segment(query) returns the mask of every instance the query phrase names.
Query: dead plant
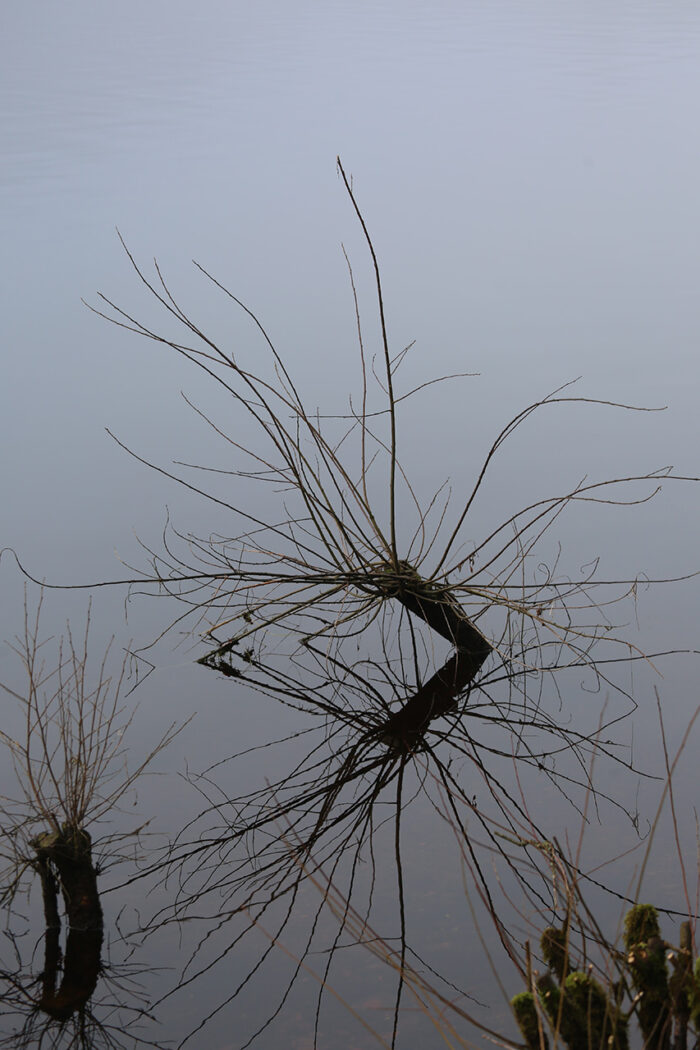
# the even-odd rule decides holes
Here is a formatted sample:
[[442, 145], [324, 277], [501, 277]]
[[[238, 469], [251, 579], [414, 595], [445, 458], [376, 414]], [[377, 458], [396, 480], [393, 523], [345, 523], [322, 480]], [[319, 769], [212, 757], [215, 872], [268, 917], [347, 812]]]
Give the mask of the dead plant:
[[[331, 864], [330, 879], [342, 870], [349, 902], [361, 862], [374, 863], [373, 839], [385, 819], [393, 821], [400, 945], [393, 1043], [395, 1039], [406, 963], [406, 917], [401, 856], [402, 812], [410, 798], [431, 788], [425, 769], [448, 797], [468, 806], [487, 843], [521, 880], [524, 876], [494, 832], [494, 820], [513, 831], [525, 818], [516, 788], [501, 774], [514, 758], [537, 771], [575, 804], [591, 790], [587, 759], [603, 738], [595, 716], [578, 725], [561, 716], [565, 701], [606, 692], [619, 703], [608, 708], [605, 752], [613, 762], [631, 763], [615, 742], [612, 727], [636, 707], [628, 682], [617, 671], [647, 659], [622, 628], [642, 586], [663, 580], [603, 578], [596, 559], [573, 579], [540, 552], [562, 513], [595, 503], [613, 507], [645, 503], [668, 482], [691, 481], [668, 468], [643, 474], [574, 482], [567, 490], [517, 509], [478, 540], [469, 540], [468, 528], [498, 454], [534, 415], [562, 405], [645, 412], [649, 409], [572, 395], [567, 383], [515, 414], [493, 439], [470, 489], [454, 503], [446, 483], [426, 498], [419, 496], [401, 459], [399, 414], [427, 385], [459, 377], [433, 378], [400, 392], [398, 372], [411, 347], [391, 348], [378, 260], [351, 183], [338, 159], [338, 170], [371, 254], [378, 308], [378, 353], [369, 353], [350, 264], [359, 349], [359, 393], [342, 416], [309, 410], [287, 366], [258, 317], [206, 269], [195, 263], [200, 274], [249, 316], [267, 352], [267, 366], [216, 342], [180, 303], [156, 261], [150, 277], [121, 240], [130, 265], [172, 330], [165, 334], [101, 294], [97, 315], [175, 353], [205, 373], [260, 436], [259, 447], [191, 404], [239, 461], [222, 472], [229, 489], [222, 495], [189, 471], [211, 479], [211, 467], [168, 469], [127, 452], [226, 513], [231, 523], [225, 534], [199, 536], [167, 526], [161, 550], [146, 547], [149, 565], [114, 583], [176, 599], [180, 607], [177, 624], [202, 637], [206, 650], [198, 661], [231, 682], [238, 698], [256, 690], [302, 713], [307, 752], [290, 770], [241, 798], [231, 798], [212, 767], [195, 780], [207, 801], [198, 821], [184, 829], [166, 861], [156, 860], [145, 873], [178, 872], [178, 892], [168, 918], [173, 922], [210, 901], [212, 926], [242, 915], [252, 916], [235, 944], [276, 906], [281, 913], [271, 941], [280, 939], [304, 880], [303, 856]], [[464, 831], [474, 878], [495, 915], [477, 838]], [[272, 516], [257, 512], [249, 497], [251, 483], [283, 493]], [[293, 856], [274, 830], [283, 821], [297, 845]], [[187, 982], [213, 963], [189, 966]], [[471, 771], [484, 794], [477, 798], [465, 770]], [[300, 965], [308, 954], [316, 926], [314, 918]], [[290, 991], [285, 990], [267, 1023], [278, 1014]], [[371, 880], [365, 909], [371, 912]]]

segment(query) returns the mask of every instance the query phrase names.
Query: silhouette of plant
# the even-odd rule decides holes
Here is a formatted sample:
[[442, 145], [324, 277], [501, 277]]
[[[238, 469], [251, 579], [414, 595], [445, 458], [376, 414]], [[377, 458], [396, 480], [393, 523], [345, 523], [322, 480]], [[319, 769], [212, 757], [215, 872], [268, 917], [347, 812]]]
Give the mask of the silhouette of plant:
[[[666, 482], [691, 481], [667, 468], [649, 473], [574, 482], [568, 489], [515, 510], [476, 540], [468, 533], [502, 448], [537, 414], [578, 406], [629, 411], [651, 410], [572, 394], [567, 383], [516, 413], [490, 443], [470, 489], [455, 501], [446, 482], [427, 495], [420, 493], [401, 457], [400, 413], [428, 386], [467, 375], [430, 378], [407, 390], [399, 389], [399, 371], [412, 347], [395, 351], [390, 344], [379, 263], [352, 185], [339, 159], [338, 170], [371, 255], [378, 309], [377, 354], [369, 352], [350, 264], [359, 353], [359, 391], [344, 414], [323, 415], [308, 408], [287, 366], [258, 317], [203, 266], [195, 264], [200, 274], [249, 317], [262, 341], [265, 357], [222, 346], [183, 308], [156, 261], [150, 277], [121, 240], [130, 265], [171, 329], [164, 334], [101, 294], [97, 315], [181, 356], [210, 378], [257, 434], [259, 445], [187, 401], [237, 459], [224, 471], [225, 492], [208, 483], [214, 468], [179, 464], [180, 471], [151, 463], [119, 442], [128, 453], [224, 512], [230, 524], [225, 534], [198, 535], [167, 526], [161, 550], [144, 545], [149, 564], [115, 583], [177, 601], [177, 625], [201, 637], [205, 651], [198, 662], [231, 683], [237, 700], [258, 692], [301, 714], [300, 729], [265, 747], [308, 745], [290, 766], [279, 758], [280, 776], [240, 797], [230, 797], [219, 762], [192, 779], [205, 799], [201, 815], [142, 874], [179, 878], [176, 902], [153, 923], [175, 922], [210, 903], [210, 929], [245, 918], [234, 945], [273, 914], [276, 924], [256, 972], [281, 939], [311, 866], [330, 865], [329, 879], [343, 878], [349, 906], [364, 892], [366, 915], [371, 916], [374, 876], [359, 878], [363, 863], [374, 873], [374, 842], [385, 821], [392, 821], [398, 924], [397, 987], [391, 1045], [395, 1046], [408, 949], [402, 853], [406, 806], [413, 797], [442, 798], [462, 834], [471, 874], [504, 942], [509, 939], [497, 916], [485, 861], [496, 857], [531, 897], [544, 901], [538, 866], [547, 866], [538, 845], [548, 837], [530, 821], [513, 768], [535, 770], [576, 808], [594, 788], [588, 771], [592, 753], [629, 767], [614, 738], [614, 726], [636, 708], [628, 681], [618, 671], [660, 655], [641, 652], [623, 627], [642, 587], [667, 580], [603, 578], [597, 558], [572, 577], [546, 544], [561, 515], [592, 503], [625, 507], [650, 501]], [[576, 698], [607, 692], [606, 720], [568, 720]], [[251, 1041], [278, 1015], [315, 942], [319, 905], [293, 976]], [[504, 845], [509, 835], [520, 841], [525, 823], [535, 835], [523, 866]], [[281, 493], [274, 511], [258, 510], [249, 497], [253, 484]], [[323, 980], [325, 984], [348, 915], [340, 915]], [[209, 970], [215, 958], [189, 964], [187, 983]], [[234, 1000], [251, 979], [247, 976], [226, 1001]], [[483, 789], [478, 799], [467, 769]]]
[[[0, 730], [0, 737], [14, 765], [19, 797], [0, 799], [2, 878], [0, 882], [0, 899], [8, 909], [7, 937], [13, 950], [14, 965], [0, 964], [0, 985], [3, 989], [0, 1015], [12, 1020], [14, 1031], [8, 1044], [0, 1037], [0, 1046], [75, 1048], [122, 1046], [121, 1034], [91, 1001], [103, 971], [102, 954], [104, 925], [90, 828], [100, 830], [156, 756], [171, 742], [182, 727], [171, 725], [145, 759], [129, 769], [125, 737], [136, 713], [121, 700], [128, 655], [113, 677], [108, 671], [111, 642], [97, 666], [94, 677], [89, 653], [91, 617], [88, 610], [83, 638], [77, 639], [68, 624], [65, 639], [40, 638], [41, 596], [33, 617], [25, 599], [24, 632], [11, 647], [24, 668], [24, 687], [2, 684], [2, 689], [18, 703], [22, 733], [15, 738]], [[13, 929], [13, 907], [20, 892], [29, 892], [36, 879], [41, 888], [45, 927], [43, 968], [38, 978], [21, 956]], [[99, 835], [99, 847], [114, 864], [122, 840], [134, 841], [142, 829]], [[146, 1011], [139, 1005], [125, 1010], [134, 1020]], [[61, 946], [61, 900], [66, 924], [65, 944]], [[138, 1038], [134, 1030], [131, 1044], [153, 1045]]]

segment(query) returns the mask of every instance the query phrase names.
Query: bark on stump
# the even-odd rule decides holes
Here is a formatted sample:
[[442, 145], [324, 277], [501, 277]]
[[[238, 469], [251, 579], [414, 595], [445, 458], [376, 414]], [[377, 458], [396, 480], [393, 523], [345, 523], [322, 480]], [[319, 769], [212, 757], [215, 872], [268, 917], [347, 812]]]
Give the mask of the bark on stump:
[[[64, 1021], [85, 1006], [94, 991], [99, 976], [103, 929], [103, 916], [97, 888], [96, 874], [92, 860], [90, 835], [84, 830], [64, 825], [61, 831], [41, 833], [32, 842], [36, 857], [35, 865], [41, 879], [46, 926], [44, 970], [42, 976], [42, 991], [38, 1006], [57, 1021]], [[60, 886], [68, 928], [62, 979], [57, 987], [61, 962], [60, 939], [61, 922], [58, 907], [58, 890]]]
[[400, 709], [388, 718], [381, 732], [381, 738], [393, 748], [403, 752], [413, 750], [419, 745], [430, 722], [448, 713], [454, 708], [458, 697], [474, 678], [493, 649], [492, 645], [471, 622], [452, 595], [425, 581], [406, 563], [401, 563], [402, 572], [391, 595], [411, 613], [419, 617], [433, 630], [455, 646], [455, 653]]

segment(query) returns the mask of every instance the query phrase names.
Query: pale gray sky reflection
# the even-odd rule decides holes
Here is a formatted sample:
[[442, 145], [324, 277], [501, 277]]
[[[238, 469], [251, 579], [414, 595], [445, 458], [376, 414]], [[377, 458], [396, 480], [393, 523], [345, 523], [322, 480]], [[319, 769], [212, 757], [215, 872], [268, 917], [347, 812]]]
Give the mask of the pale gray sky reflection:
[[[693, 3], [490, 2], [384, 3], [184, 2], [49, 5], [30, 0], [3, 5], [0, 34], [2, 382], [0, 386], [3, 494], [0, 545], [14, 547], [31, 570], [51, 582], [89, 581], [117, 577], [140, 556], [133, 532], [157, 546], [168, 508], [177, 526], [206, 533], [222, 523], [206, 506], [128, 458], [104, 433], [106, 425], [140, 454], [166, 465], [176, 458], [219, 464], [227, 453], [183, 404], [181, 389], [208, 406], [209, 388], [175, 357], [100, 322], [80, 304], [100, 290], [128, 309], [144, 303], [113, 229], [117, 225], [140, 261], [157, 256], [184, 306], [223, 338], [254, 353], [256, 332], [190, 268], [197, 258], [260, 315], [309, 401], [328, 411], [343, 410], [358, 378], [352, 300], [339, 242], [344, 242], [354, 264], [370, 351], [379, 349], [369, 260], [334, 166], [339, 152], [353, 181], [383, 267], [390, 339], [396, 349], [417, 340], [409, 381], [458, 370], [482, 375], [425, 393], [426, 418], [407, 416], [399, 450], [418, 485], [426, 489], [446, 477], [461, 491], [501, 425], [519, 408], [579, 374], [581, 395], [670, 407], [664, 415], [625, 416], [580, 410], [537, 419], [505, 457], [474, 528], [502, 518], [536, 494], [590, 476], [637, 473], [673, 462], [681, 473], [697, 474], [700, 233], [700, 9]], [[661, 575], [697, 569], [697, 493], [678, 487], [639, 511], [562, 520], [562, 539], [575, 567], [602, 553], [608, 575], [645, 569]], [[220, 741], [229, 696], [213, 675], [192, 673], [190, 648], [165, 649], [144, 703], [144, 733], [161, 725], [165, 693], [169, 718], [189, 715], [195, 692], [199, 732], [175, 745], [172, 762], [206, 763]], [[697, 596], [648, 595], [640, 624], [655, 646], [696, 644]], [[95, 600], [102, 633], [145, 638], [156, 634], [168, 617], [160, 603], [133, 604], [125, 627], [120, 595]], [[661, 683], [671, 729], [679, 732], [697, 701], [691, 667], [680, 663]], [[2, 556], [2, 636], [20, 627], [22, 591], [15, 566]], [[67, 613], [84, 608], [84, 594], [47, 597], [58, 630]], [[635, 739], [654, 747], [658, 736], [648, 710]], [[228, 1046], [228, 1021], [214, 1021], [208, 1046]], [[254, 714], [241, 732], [253, 740], [270, 715]], [[168, 800], [159, 782], [152, 802]]]

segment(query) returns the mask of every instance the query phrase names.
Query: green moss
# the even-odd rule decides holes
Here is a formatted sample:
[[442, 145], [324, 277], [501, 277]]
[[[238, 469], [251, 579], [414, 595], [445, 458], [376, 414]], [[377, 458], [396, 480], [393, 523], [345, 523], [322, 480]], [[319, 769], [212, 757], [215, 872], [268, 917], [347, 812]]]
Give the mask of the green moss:
[[664, 943], [661, 939], [657, 911], [652, 905], [635, 905], [628, 913], [625, 920], [625, 946], [628, 952], [627, 959], [634, 987], [640, 995], [636, 1010], [642, 1034], [647, 1042], [661, 1048], [667, 1045], [666, 1033], [670, 1033], [671, 1021], [668, 976]]
[[691, 1012], [691, 1007], [694, 991], [694, 985], [692, 965], [692, 936], [689, 922], [685, 921], [681, 923], [679, 948], [672, 955], [672, 971], [669, 980], [669, 989], [671, 1009], [677, 1024], [682, 1027], [687, 1025]]
[[560, 988], [549, 974], [539, 978], [538, 988], [542, 1004], [553, 1027], [570, 1050], [628, 1050], [627, 1022], [603, 987], [588, 973], [574, 971], [569, 974]]
[[700, 1029], [700, 956], [695, 963], [693, 974], [688, 995], [688, 1002], [690, 1014], [690, 1022], [696, 1029]]
[[555, 1030], [559, 1019], [559, 1010], [561, 999], [560, 989], [553, 979], [550, 974], [543, 974], [537, 981], [537, 988], [540, 1000], [547, 1015]]
[[549, 1044], [547, 1036], [544, 1032], [540, 1033], [540, 1025], [533, 995], [529, 992], [523, 992], [513, 997], [511, 1004], [517, 1023], [528, 1050], [548, 1050]]
[[[622, 964], [618, 982], [595, 980], [590, 969], [568, 971], [570, 966], [566, 930], [548, 926], [541, 935], [540, 948], [549, 971], [537, 979], [537, 994], [557, 1042], [571, 1050], [629, 1050], [628, 1020], [636, 1020], [645, 1046], [657, 1050], [671, 1050], [672, 1046], [686, 1046], [686, 1033], [700, 1034], [700, 958], [693, 963], [692, 929], [689, 921], [681, 923], [678, 948], [671, 951], [662, 937], [658, 914], [653, 906], [640, 903], [629, 910], [624, 925], [625, 960], [611, 950], [610, 959]], [[537, 1026], [536, 1004], [529, 995], [513, 999], [513, 1008], [529, 1048], [540, 1047], [541, 1036]], [[623, 1000], [628, 996], [633, 1000], [628, 1012], [623, 1012]]]
[[644, 944], [653, 938], [660, 938], [660, 929], [657, 910], [651, 905], [635, 905], [626, 915], [624, 925], [624, 936], [625, 946], [629, 952], [635, 945]]
[[601, 985], [589, 974], [577, 971], [569, 975], [564, 983], [563, 993], [564, 999], [563, 1013], [567, 1016], [567, 1032], [562, 1028], [562, 1032], [572, 1050], [596, 1050], [606, 1048], [617, 1050], [627, 1050], [628, 1041], [626, 1020], [620, 1016], [619, 1012]]
[[569, 961], [566, 930], [548, 926], [543, 932], [540, 943], [542, 955], [550, 970], [556, 975], [560, 983], [571, 969]]

